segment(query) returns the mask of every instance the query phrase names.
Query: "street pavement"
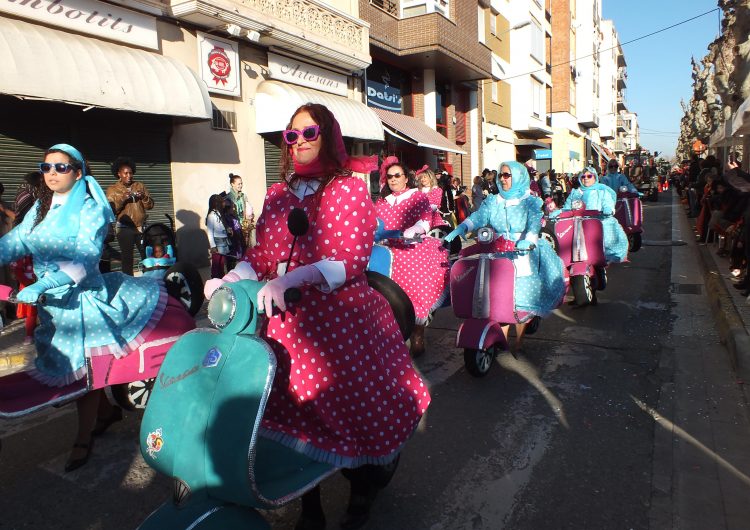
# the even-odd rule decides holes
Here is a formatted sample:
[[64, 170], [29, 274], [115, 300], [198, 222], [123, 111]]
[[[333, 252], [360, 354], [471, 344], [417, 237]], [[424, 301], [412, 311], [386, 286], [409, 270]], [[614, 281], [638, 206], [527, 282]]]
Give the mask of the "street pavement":
[[[486, 378], [473, 378], [464, 370], [462, 352], [453, 346], [458, 323], [449, 309], [441, 310], [427, 331], [427, 353], [415, 363], [429, 384], [434, 401], [402, 456], [400, 467], [390, 486], [378, 496], [368, 528], [381, 530], [526, 529], [750, 529], [750, 424], [743, 382], [733, 370], [726, 328], [716, 320], [733, 321], [730, 306], [719, 316], [699, 248], [677, 199], [665, 192], [658, 203], [645, 204], [645, 246], [626, 264], [610, 266], [608, 288], [599, 294], [599, 306], [580, 308], [563, 305], [529, 338], [517, 359], [502, 353]], [[62, 472], [75, 428], [75, 410], [68, 406], [2, 424], [0, 463], [0, 529], [134, 529], [149, 512], [171, 497], [171, 482], [151, 471], [140, 456], [137, 445], [139, 414], [131, 413], [97, 441], [90, 463], [70, 475]], [[322, 484], [323, 498], [330, 528], [337, 528], [346, 504], [348, 483], [337, 475]], [[300, 507], [296, 501], [281, 510], [264, 513], [274, 529], [292, 530]]]

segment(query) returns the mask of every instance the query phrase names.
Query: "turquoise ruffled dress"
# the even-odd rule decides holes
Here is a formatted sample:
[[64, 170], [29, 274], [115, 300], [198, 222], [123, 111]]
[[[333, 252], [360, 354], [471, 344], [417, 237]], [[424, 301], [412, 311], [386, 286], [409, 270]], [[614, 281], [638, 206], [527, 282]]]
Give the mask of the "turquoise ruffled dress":
[[[60, 226], [71, 226], [63, 207], [51, 207], [45, 219], [37, 226], [33, 227], [39, 202], [34, 205], [22, 223], [0, 240], [0, 262], [9, 263], [29, 254], [33, 257], [34, 272], [38, 278], [43, 278], [46, 274], [62, 270], [78, 280], [76, 284], [57, 287], [46, 292], [47, 302], [39, 307], [40, 324], [35, 331], [37, 354], [35, 369], [29, 373], [36, 379], [50, 386], [64, 386], [86, 376], [86, 358], [95, 355], [111, 354], [119, 358], [131, 352], [144, 342], [144, 336], [157, 324], [167, 304], [167, 292], [155, 279], [135, 278], [119, 273], [100, 274], [98, 267], [111, 210], [86, 193], [80, 212], [77, 230], [62, 231]], [[86, 181], [82, 180], [83, 189], [85, 193]]]
[[602, 213], [601, 218], [603, 226], [603, 231], [605, 258], [608, 263], [618, 263], [626, 260], [629, 246], [627, 236], [622, 227], [613, 215], [616, 201], [616, 193], [608, 186], [598, 182], [599, 178], [596, 172], [592, 167], [585, 170], [597, 176], [597, 183], [587, 187], [583, 186], [571, 191], [563, 206], [563, 210], [571, 210], [574, 201], [580, 200], [584, 203], [587, 210], [597, 210]]
[[535, 249], [516, 258], [516, 272], [514, 296], [516, 308], [539, 316], [546, 316], [560, 304], [565, 294], [564, 269], [563, 263], [554, 250], [546, 241], [538, 238], [541, 227], [543, 200], [530, 194], [528, 172], [522, 164], [515, 162], [507, 162], [500, 165], [510, 167], [512, 175], [512, 185], [510, 190], [504, 192], [498, 177], [497, 182], [499, 194], [486, 197], [477, 211], [472, 214], [463, 222], [470, 231], [486, 226], [491, 226], [497, 235], [515, 243], [526, 240], [535, 245]]

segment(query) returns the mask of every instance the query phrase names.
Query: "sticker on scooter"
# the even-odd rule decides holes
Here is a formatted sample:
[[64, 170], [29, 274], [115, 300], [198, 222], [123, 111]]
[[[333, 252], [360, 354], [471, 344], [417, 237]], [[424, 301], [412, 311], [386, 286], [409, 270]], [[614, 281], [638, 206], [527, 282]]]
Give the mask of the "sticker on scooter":
[[154, 431], [148, 434], [146, 440], [147, 452], [152, 458], [156, 459], [156, 454], [163, 448], [164, 440], [162, 434], [162, 428], [159, 428]]
[[202, 366], [205, 368], [211, 368], [215, 367], [219, 364], [222, 354], [216, 347], [212, 347], [208, 352], [202, 362]]

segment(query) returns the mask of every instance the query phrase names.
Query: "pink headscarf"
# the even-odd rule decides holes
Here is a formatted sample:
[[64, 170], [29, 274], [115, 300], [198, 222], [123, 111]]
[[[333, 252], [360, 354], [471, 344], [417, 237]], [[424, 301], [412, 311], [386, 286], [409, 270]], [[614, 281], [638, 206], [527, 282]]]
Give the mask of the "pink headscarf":
[[392, 165], [400, 163], [399, 159], [395, 156], [387, 156], [383, 161], [380, 167], [380, 175], [379, 188], [382, 189], [386, 185], [387, 179], [387, 168]]

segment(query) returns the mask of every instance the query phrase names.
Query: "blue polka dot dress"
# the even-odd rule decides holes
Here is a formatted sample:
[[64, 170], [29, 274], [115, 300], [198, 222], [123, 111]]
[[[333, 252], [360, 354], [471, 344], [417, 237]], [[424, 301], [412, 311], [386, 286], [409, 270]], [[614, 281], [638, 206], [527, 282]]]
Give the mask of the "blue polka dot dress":
[[542, 202], [540, 198], [528, 195], [520, 199], [505, 200], [499, 195], [489, 195], [483, 202], [478, 211], [471, 214], [465, 223], [473, 230], [483, 226], [491, 226], [496, 234], [510, 241], [517, 242], [527, 238], [537, 246], [534, 250], [515, 259], [526, 263], [517, 263], [514, 295], [516, 309], [528, 312], [534, 315], [545, 316], [558, 306], [562, 300], [566, 289], [564, 281], [563, 263], [550, 245], [544, 239], [537, 239], [541, 227], [542, 211]]
[[51, 208], [42, 222], [33, 228], [38, 201], [21, 224], [0, 240], [0, 262], [8, 263], [27, 255], [32, 255], [36, 277], [42, 278], [48, 273], [74, 270], [77, 283], [47, 290], [47, 302], [39, 307], [40, 326], [36, 328], [35, 337], [38, 355], [31, 376], [50, 386], [62, 386], [80, 379], [86, 375], [86, 357], [110, 354], [118, 358], [128, 354], [142, 343], [145, 335], [157, 324], [163, 313], [167, 302], [166, 290], [156, 280], [148, 278], [135, 278], [119, 273], [100, 274], [98, 266], [107, 229], [105, 206], [86, 195], [80, 215], [79, 233], [63, 238], [58, 230], [51, 230], [60, 220], [60, 208]]

